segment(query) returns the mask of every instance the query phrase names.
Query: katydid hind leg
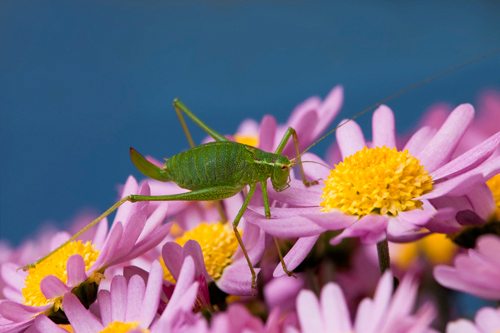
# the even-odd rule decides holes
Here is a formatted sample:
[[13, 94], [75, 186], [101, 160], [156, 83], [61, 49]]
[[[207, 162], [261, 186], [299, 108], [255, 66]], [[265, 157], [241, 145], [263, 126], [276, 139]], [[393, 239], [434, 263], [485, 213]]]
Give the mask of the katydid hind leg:
[[[176, 98], [173, 103], [176, 110], [178, 114], [180, 119], [182, 119], [181, 111], [183, 112], [191, 119], [202, 129], [208, 134], [216, 141], [230, 141], [226, 137], [214, 130], [202, 121], [191, 111], [178, 99]], [[183, 123], [183, 120], [180, 121]], [[187, 125], [186, 128], [187, 130]], [[190, 132], [185, 132], [188, 133]]]
[[158, 196], [130, 195], [121, 199], [101, 215], [79, 231], [69, 239], [58, 247], [34, 263], [27, 265], [21, 268], [26, 271], [30, 268], [34, 267], [74, 240], [90, 228], [112, 213], [124, 203], [126, 202], [151, 201], [209, 201], [227, 198], [233, 196], [239, 192], [240, 188], [229, 186], [219, 186], [221, 187], [216, 187], [199, 190], [177, 194]]

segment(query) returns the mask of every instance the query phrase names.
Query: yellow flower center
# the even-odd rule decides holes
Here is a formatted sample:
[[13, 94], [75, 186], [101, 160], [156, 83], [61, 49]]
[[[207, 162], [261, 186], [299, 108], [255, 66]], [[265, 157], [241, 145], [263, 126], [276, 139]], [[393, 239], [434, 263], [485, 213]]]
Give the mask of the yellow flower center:
[[[53, 275], [60, 279], [63, 283], [67, 283], [67, 275], [66, 264], [69, 257], [76, 254], [80, 254], [84, 259], [86, 271], [94, 264], [99, 255], [99, 251], [93, 249], [93, 245], [89, 241], [82, 245], [81, 241], [75, 241], [70, 243], [34, 267], [29, 269], [29, 273], [25, 280], [25, 286], [22, 290], [25, 305], [34, 306], [43, 306], [54, 301], [54, 308], [56, 312], [61, 307], [62, 297], [47, 300], [41, 291], [40, 286], [41, 280], [48, 275]], [[97, 278], [97, 283], [100, 283]]]
[[[111, 323], [104, 329], [98, 333], [125, 333], [129, 331], [134, 329], [134, 330], [138, 328], [139, 322], [137, 321], [126, 323], [124, 323], [115, 321]], [[140, 329], [141, 332], [145, 333], [149, 333], [149, 329]]]
[[[224, 268], [232, 263], [231, 257], [235, 252], [238, 247], [238, 243], [230, 224], [215, 223], [211, 224], [202, 223], [192, 230], [184, 233], [185, 234], [175, 240], [176, 243], [182, 246], [189, 240], [195, 240], [200, 244], [203, 254], [204, 261], [208, 274], [215, 280], [220, 278]], [[166, 267], [162, 258], [160, 258], [164, 271], [164, 278], [170, 282], [175, 283], [174, 279]]]
[[414, 261], [419, 255], [423, 255], [428, 262], [433, 266], [440, 264], [449, 264], [457, 250], [458, 246], [454, 244], [446, 234], [441, 234], [435, 233], [414, 242], [401, 244], [391, 244], [391, 249], [396, 250], [391, 252], [391, 259], [399, 266], [404, 269], [409, 269]]
[[338, 209], [345, 213], [362, 217], [371, 213], [395, 216], [400, 212], [421, 208], [422, 202], [414, 199], [432, 190], [432, 181], [430, 176], [418, 160], [410, 155], [408, 151], [398, 152], [395, 148], [391, 149], [384, 146], [370, 149], [366, 147], [351, 156], [347, 157], [333, 169], [325, 182], [322, 198], [326, 199], [320, 205], [324, 207], [320, 211], [329, 211], [333, 209]]
[[496, 206], [495, 214], [496, 220], [500, 219], [500, 174], [497, 174], [486, 182], [486, 183], [492, 192], [495, 200]]
[[233, 136], [236, 141], [236, 142], [252, 146], [257, 147], [259, 142], [258, 137], [257, 135], [244, 135], [236, 134]]

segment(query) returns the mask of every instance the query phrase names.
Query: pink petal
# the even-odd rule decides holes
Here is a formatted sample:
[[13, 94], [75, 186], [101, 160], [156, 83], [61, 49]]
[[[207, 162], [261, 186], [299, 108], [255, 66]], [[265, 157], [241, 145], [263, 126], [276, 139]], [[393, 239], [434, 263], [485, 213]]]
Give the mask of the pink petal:
[[129, 218], [125, 225], [125, 229], [118, 245], [115, 251], [116, 255], [112, 262], [115, 263], [123, 256], [127, 255], [131, 250], [134, 246], [142, 231], [145, 225], [147, 219], [146, 214], [144, 210], [140, 210], [133, 213]]
[[[248, 256], [250, 259], [251, 263], [255, 265], [261, 259], [265, 249], [265, 234], [263, 230], [257, 226], [250, 223], [245, 225], [243, 233], [242, 240], [246, 247]], [[246, 260], [241, 250], [239, 248], [232, 258], [234, 265], [240, 261], [244, 261], [246, 264]]]
[[143, 269], [136, 266], [125, 266], [123, 270], [123, 275], [126, 279], [128, 282], [133, 277], [131, 276], [137, 275], [141, 277], [145, 283], [146, 283], [148, 279], [149, 273]]
[[[296, 268], [305, 258], [307, 256], [319, 237], [319, 233], [318, 235], [307, 237], [300, 237], [297, 241], [287, 254], [283, 258], [287, 268], [290, 271]], [[286, 275], [284, 271], [281, 263], [279, 263], [275, 269], [273, 273], [273, 277], [280, 277]]]
[[83, 257], [77, 254], [68, 258], [67, 265], [67, 283], [66, 283], [68, 287], [75, 287], [86, 280], [87, 280], [87, 277], [85, 269], [85, 263]]
[[29, 306], [10, 301], [5, 300], [0, 303], [0, 313], [1, 317], [15, 322], [20, 322], [29, 320], [38, 314], [47, 311], [53, 307], [53, 303], [49, 303], [48, 305], [36, 307], [34, 306]]
[[127, 301], [127, 283], [125, 278], [121, 275], [115, 275], [112, 280], [110, 292], [111, 296], [111, 305], [112, 321], [118, 321], [123, 322], [125, 319], [125, 313]]
[[381, 105], [374, 111], [372, 119], [372, 132], [373, 140], [372, 147], [382, 147], [384, 146], [390, 148], [396, 147], [395, 128], [395, 122], [394, 115], [391, 109], [385, 105]]
[[96, 231], [92, 243], [95, 247], [97, 249], [101, 250], [104, 245], [108, 231], [108, 222], [107, 218], [105, 218], [99, 222], [96, 228]]
[[434, 268], [434, 277], [438, 283], [448, 288], [465, 292], [472, 294], [479, 297], [487, 299], [496, 300], [500, 299], [500, 290], [498, 291], [489, 290], [482, 286], [471, 285], [470, 281], [466, 281], [461, 278], [463, 277], [457, 276], [457, 271], [455, 268], [443, 265], [439, 265]]
[[40, 289], [45, 297], [48, 299], [50, 299], [63, 296], [67, 292], [71, 291], [72, 287], [67, 286], [58, 278], [52, 275], [48, 275], [42, 279], [40, 285]]
[[[298, 137], [298, 141], [299, 151], [303, 151], [307, 147], [307, 143], [311, 142], [312, 136], [311, 128], [314, 128], [318, 121], [318, 115], [313, 109], [302, 114], [300, 118], [297, 122], [289, 125], [291, 127], [296, 131]], [[290, 138], [284, 148], [281, 154], [287, 156], [295, 156], [297, 155], [295, 146], [292, 138]]]
[[432, 128], [424, 126], [420, 128], [417, 132], [415, 132], [406, 144], [402, 151], [408, 150], [411, 155], [416, 158], [419, 159], [420, 154], [422, 153], [425, 147], [435, 134], [436, 130]]
[[[311, 153], [305, 153], [301, 158], [303, 163], [304, 171], [307, 177], [307, 181], [320, 180], [325, 180], [329, 177], [331, 167], [324, 161], [316, 155]], [[307, 189], [311, 188], [314, 192], [322, 193], [323, 185], [321, 181], [320, 184], [307, 187], [303, 187]], [[300, 180], [298, 181], [303, 184], [300, 172], [300, 166], [296, 167], [297, 176]], [[306, 163], [308, 162], [317, 162], [315, 163]], [[284, 192], [288, 191], [290, 188], [284, 191]]]
[[165, 239], [169, 232], [171, 228], [173, 223], [170, 222], [162, 226], [139, 242], [135, 244], [129, 254], [119, 259], [118, 263], [128, 261], [138, 257], [148, 251], [155, 247]]
[[300, 323], [301, 331], [304, 333], [308, 333], [325, 332], [325, 328], [321, 316], [321, 309], [319, 304], [317, 298], [312, 291], [308, 290], [304, 290], [298, 295], [296, 304], [297, 308], [297, 312]]
[[[240, 263], [236, 264], [233, 263], [225, 268], [221, 277], [216, 281], [216, 285], [223, 291], [229, 294], [237, 295], [242, 296], [251, 296], [253, 292], [252, 290], [251, 283], [252, 278], [250, 270], [246, 262], [241, 261]], [[260, 271], [260, 268], [254, 268], [256, 275], [258, 275]]]
[[124, 318], [124, 322], [140, 321], [140, 315], [141, 309], [143, 305], [142, 302], [144, 297], [145, 289], [145, 284], [143, 279], [139, 276], [135, 274], [128, 282], [126, 300], [126, 308]]
[[321, 312], [325, 326], [328, 330], [328, 332], [352, 332], [352, 326], [349, 312], [345, 298], [342, 291], [338, 285], [330, 282], [324, 286], [321, 292], [320, 303], [321, 301]]
[[313, 213], [300, 213], [300, 215], [307, 218], [321, 227], [327, 230], [338, 230], [346, 228], [350, 226], [359, 220], [359, 217], [354, 215], [346, 214], [338, 210], [332, 210], [328, 212], [320, 212], [317, 207], [315, 207], [316, 211]]
[[500, 238], [495, 235], [484, 235], [479, 238], [478, 239], [476, 248], [479, 253], [483, 254], [489, 258], [495, 266], [500, 268], [500, 258], [498, 255], [500, 252]]
[[419, 156], [420, 163], [424, 165], [426, 170], [432, 172], [439, 168], [448, 162], [465, 132], [473, 120], [474, 112], [472, 105], [468, 104], [463, 104], [459, 106], [451, 113], [446, 121], [427, 145]]
[[161, 265], [158, 261], [154, 261], [151, 266], [150, 272], [144, 298], [142, 301], [142, 307], [140, 311], [140, 328], [148, 328], [155, 317], [158, 307], [161, 294], [161, 289], [163, 285], [163, 269]]
[[393, 277], [390, 271], [386, 271], [381, 277], [378, 283], [373, 300], [373, 309], [371, 321], [373, 328], [380, 328], [380, 324], [385, 320], [388, 310], [389, 302], [390, 302], [393, 290]]
[[267, 219], [248, 208], [245, 214], [247, 221], [252, 223], [262, 228], [265, 232], [277, 237], [283, 238], [306, 237], [316, 235], [324, 231], [324, 229], [306, 218], [298, 216], [281, 219]]
[[28, 274], [29, 273], [18, 269], [19, 265], [9, 262], [4, 262], [0, 267], [1, 273], [1, 277], [6, 284], [18, 290], [22, 290], [25, 286], [25, 280]]
[[366, 142], [362, 131], [360, 127], [356, 122], [352, 121], [343, 120], [339, 126], [342, 126], [336, 130], [336, 138], [343, 157], [347, 157], [352, 155], [361, 150], [366, 146]]
[[304, 115], [309, 113], [309, 112], [317, 110], [320, 106], [322, 101], [318, 96], [314, 96], [307, 99], [299, 105], [295, 107], [287, 121], [288, 126], [294, 127], [298, 123], [303, 119]]
[[303, 274], [298, 274], [297, 278], [287, 276], [283, 276], [272, 279], [265, 284], [263, 288], [264, 298], [269, 309], [280, 308], [284, 313], [295, 309], [295, 301], [298, 294], [303, 288], [305, 284], [305, 280]]
[[[191, 256], [195, 265], [196, 271], [195, 276], [203, 275], [208, 281], [213, 281], [212, 277], [208, 273], [205, 266], [202, 249], [200, 245], [197, 241], [193, 240], [188, 240], [182, 249], [182, 260], [188, 256]], [[180, 271], [180, 266], [179, 269]]]
[[333, 120], [338, 114], [341, 109], [343, 102], [343, 86], [337, 84], [330, 92], [325, 98], [322, 104], [318, 108], [319, 120], [312, 136], [314, 138], [316, 138], [324, 132], [328, 127]]
[[38, 315], [35, 319], [34, 323], [37, 329], [42, 333], [67, 333], [68, 331], [62, 328], [61, 328], [46, 316], [47, 315], [41, 314], [43, 315]]
[[446, 333], [465, 333], [463, 332], [472, 333], [482, 333], [484, 332], [478, 330], [475, 325], [471, 321], [464, 319], [461, 319], [448, 323], [446, 329]]
[[485, 183], [481, 183], [467, 194], [467, 199], [470, 203], [473, 208], [474, 212], [483, 219], [485, 220], [489, 219], [496, 206], [495, 200], [491, 191], [489, 187]]
[[177, 308], [178, 304], [181, 302], [185, 292], [186, 292], [193, 282], [194, 278], [195, 269], [194, 262], [192, 258], [188, 256], [184, 260], [174, 292], [168, 303], [167, 307], [162, 315], [166, 320], [172, 320]]
[[259, 132], [259, 143], [258, 148], [265, 151], [270, 152], [274, 152], [273, 145], [275, 138], [276, 131], [277, 125], [276, 119], [271, 115], [265, 115], [262, 120], [260, 125]]
[[500, 143], [500, 132], [497, 133], [481, 143], [453, 160], [449, 163], [431, 173], [433, 181], [435, 181], [445, 177], [449, 178], [463, 173], [473, 169], [480, 165], [494, 153]]
[[71, 293], [64, 294], [64, 296], [62, 304], [64, 311], [72, 326], [75, 332], [76, 333], [92, 333], [102, 331], [104, 328], [100, 321], [83, 306], [75, 295]]
[[487, 307], [481, 309], [477, 312], [475, 317], [476, 325], [482, 332], [495, 332], [499, 331], [500, 327], [500, 309], [496, 309]]
[[145, 225], [139, 237], [136, 242], [137, 243], [141, 241], [145, 238], [156, 229], [157, 229], [166, 218], [168, 210], [169, 203], [163, 201], [147, 220]]
[[445, 195], [458, 196], [466, 194], [477, 186], [500, 172], [500, 156], [491, 160], [487, 161], [481, 165], [465, 173], [451, 179], [435, 184], [433, 191], [429, 192], [418, 199], [430, 199]]
[[[130, 202], [126, 202], [120, 206], [117, 211], [113, 224], [116, 222], [124, 222], [129, 215], [134, 204]], [[136, 180], [133, 176], [129, 176], [124, 186], [122, 193], [121, 198], [123, 198], [131, 194], [137, 194], [139, 186]]]
[[103, 325], [107, 326], [114, 321], [112, 314], [111, 295], [109, 291], [107, 290], [100, 290], [97, 299], [99, 306], [101, 316]]
[[[302, 206], [315, 206], [317, 207], [322, 200], [321, 198], [323, 185], [319, 186], [318, 185], [307, 187], [305, 187], [302, 181], [293, 179], [290, 184], [290, 188], [278, 193], [272, 189], [272, 184], [268, 181], [268, 197], [270, 200], [275, 200], [286, 203], [291, 205]], [[273, 213], [273, 209], [271, 209], [271, 214]]]
[[361, 242], [364, 244], [371, 244], [379, 242], [386, 238], [386, 229], [389, 222], [389, 217], [384, 215], [369, 214], [365, 216], [360, 219], [355, 223], [349, 227], [345, 229], [342, 233], [331, 240], [329, 244], [335, 245], [340, 243], [343, 238], [352, 237], [360, 237]]
[[162, 255], [165, 265], [171, 274], [173, 278], [177, 281], [180, 273], [183, 262], [185, 259], [182, 255], [182, 246], [174, 242], [166, 242], [162, 248]]
[[116, 223], [112, 227], [107, 239], [96, 261], [93, 266], [89, 269], [87, 273], [89, 274], [94, 271], [99, 269], [106, 265], [112, 258], [118, 244], [122, 236], [123, 228], [121, 223]]

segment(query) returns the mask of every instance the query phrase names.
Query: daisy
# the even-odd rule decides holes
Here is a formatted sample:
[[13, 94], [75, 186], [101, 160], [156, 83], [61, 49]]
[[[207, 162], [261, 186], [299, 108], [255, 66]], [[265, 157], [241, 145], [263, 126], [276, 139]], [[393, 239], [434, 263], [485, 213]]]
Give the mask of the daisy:
[[[99, 285], [104, 276], [106, 268], [125, 262], [137, 257], [156, 246], [169, 232], [171, 224], [161, 225], [165, 217], [167, 209], [166, 205], [160, 206], [150, 217], [146, 215], [148, 203], [132, 205], [123, 204], [117, 212], [114, 222], [108, 234], [106, 218], [100, 222], [97, 227], [93, 242], [86, 242], [76, 241], [69, 244], [27, 272], [17, 271], [17, 264], [9, 263], [2, 265], [2, 277], [8, 277], [7, 283], [12, 291], [9, 296], [10, 300], [3, 301], [0, 305], [0, 318], [5, 319], [0, 322], [0, 331], [14, 328], [31, 326], [36, 315], [46, 313], [49, 317], [61, 322], [66, 320], [62, 307], [63, 296], [68, 292], [72, 292], [79, 296], [88, 307], [95, 299]], [[139, 190], [137, 183], [133, 177], [129, 177], [124, 190], [123, 196], [133, 193], [148, 195], [150, 191], [146, 182]]]
[[354, 321], [352, 321], [342, 292], [339, 286], [333, 283], [328, 283], [323, 287], [319, 302], [317, 297], [312, 291], [304, 290], [300, 293], [297, 299], [297, 309], [301, 332], [305, 333], [312, 332], [329, 332], [333, 333], [354, 332], [361, 332], [365, 333], [374, 332], [380, 333], [389, 332], [436, 332], [428, 327], [435, 316], [435, 311], [429, 303], [424, 304], [415, 315], [410, 314], [415, 304], [418, 285], [413, 276], [406, 275], [393, 295], [393, 276], [387, 271], [380, 279], [373, 300], [368, 298], [363, 299], [359, 305]]
[[446, 333], [495, 333], [500, 331], [500, 308], [495, 309], [490, 307], [486, 307], [479, 310], [474, 318], [475, 322], [465, 319], [461, 319], [448, 323], [446, 329]]
[[[237, 251], [238, 243], [231, 227], [227, 224], [216, 223], [214, 224], [201, 224], [196, 228], [188, 232], [173, 242], [167, 242], [162, 249], [162, 258], [165, 265], [165, 279], [171, 282], [176, 282], [181, 262], [185, 257], [190, 256], [194, 258], [197, 269], [197, 276], [201, 275], [208, 281], [214, 281], [219, 289], [229, 294], [242, 296], [253, 294], [252, 285], [252, 276], [246, 260], [241, 250]], [[253, 266], [259, 261], [264, 251], [264, 232], [259, 228], [251, 224], [246, 224], [242, 238]], [[259, 273], [260, 269], [256, 268], [254, 272]]]
[[337, 245], [345, 237], [359, 237], [364, 244], [372, 244], [387, 240], [397, 242], [407, 242], [421, 238], [431, 232], [451, 233], [461, 230], [461, 225], [454, 219], [457, 209], [443, 205], [446, 197], [464, 196], [500, 171], [500, 158], [489, 159], [500, 142], [500, 131], [455, 159], [450, 158], [473, 118], [474, 111], [471, 105], [463, 104], [453, 111], [439, 130], [435, 132], [425, 127], [416, 132], [400, 152], [396, 148], [393, 112], [386, 106], [379, 107], [373, 114], [373, 142], [366, 142], [358, 125], [352, 120], [337, 130], [337, 141], [345, 161], [333, 169], [322, 191], [319, 187], [303, 188], [296, 180], [287, 191], [273, 194], [273, 198], [293, 207], [272, 209], [272, 220], [266, 222], [259, 207], [249, 207], [259, 214], [246, 214], [247, 220], [258, 225], [267, 232], [278, 237], [300, 237], [304, 240], [308, 237], [312, 241], [285, 261], [289, 268], [291, 262], [299, 262], [319, 234], [324, 230], [344, 230], [330, 242]]
[[500, 261], [498, 256], [500, 249], [500, 237], [493, 235], [483, 235], [478, 240], [476, 249], [469, 249], [467, 254], [461, 254], [457, 255], [454, 261], [454, 267], [442, 265], [435, 267], [434, 272], [434, 276], [437, 282], [448, 288], [468, 293], [485, 299], [494, 300], [500, 300], [500, 284], [497, 282], [500, 281]]

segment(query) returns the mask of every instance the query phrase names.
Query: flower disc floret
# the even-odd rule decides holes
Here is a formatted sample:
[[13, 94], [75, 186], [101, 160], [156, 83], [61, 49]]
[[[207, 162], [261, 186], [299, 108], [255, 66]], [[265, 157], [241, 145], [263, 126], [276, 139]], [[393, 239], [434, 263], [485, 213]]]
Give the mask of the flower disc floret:
[[395, 148], [391, 149], [384, 146], [369, 149], [365, 147], [360, 151], [346, 158], [333, 169], [325, 182], [322, 198], [325, 200], [320, 205], [324, 207], [321, 211], [328, 211], [332, 209], [338, 209], [345, 213], [362, 217], [371, 213], [394, 216], [400, 212], [421, 208], [422, 202], [416, 198], [432, 190], [432, 181], [430, 176], [417, 159], [411, 156], [407, 150], [400, 152]]
[[64, 283], [67, 283], [67, 272], [66, 265], [70, 256], [77, 254], [81, 255], [83, 257], [85, 264], [85, 272], [95, 263], [99, 255], [99, 251], [93, 249], [91, 242], [82, 243], [81, 241], [74, 241], [59, 250], [33, 268], [29, 268], [29, 273], [25, 280], [25, 288], [22, 289], [24, 300], [24, 305], [35, 306], [41, 306], [46, 305], [50, 302], [56, 303], [55, 308], [62, 300], [56, 299], [47, 300], [40, 289], [40, 284], [43, 278], [49, 275], [54, 275]]
[[142, 333], [147, 333], [150, 331], [147, 329], [138, 329], [139, 323], [137, 321], [125, 323], [115, 321], [111, 323], [104, 329], [98, 333], [126, 333], [132, 330], [137, 331], [144, 332]]
[[[186, 232], [175, 240], [176, 243], [182, 246], [189, 240], [194, 240], [198, 242], [202, 249], [204, 261], [208, 274], [215, 280], [220, 278], [225, 267], [232, 263], [232, 257], [238, 247], [238, 242], [232, 229], [228, 224], [216, 223], [210, 224], [202, 223], [195, 228]], [[165, 265], [161, 257], [160, 262], [161, 262], [165, 273], [164, 278], [171, 282], [176, 282]]]
[[495, 213], [495, 218], [498, 220], [500, 217], [500, 174], [497, 174], [497, 175], [488, 180], [486, 183], [492, 192], [495, 202], [496, 206]]

